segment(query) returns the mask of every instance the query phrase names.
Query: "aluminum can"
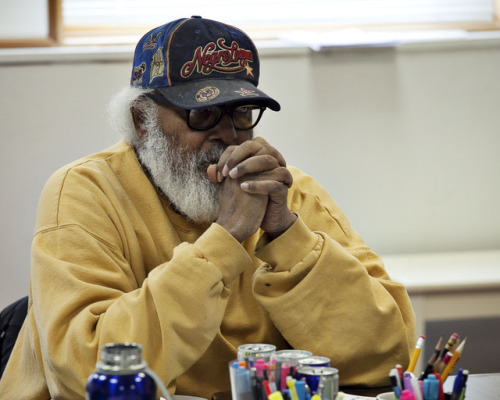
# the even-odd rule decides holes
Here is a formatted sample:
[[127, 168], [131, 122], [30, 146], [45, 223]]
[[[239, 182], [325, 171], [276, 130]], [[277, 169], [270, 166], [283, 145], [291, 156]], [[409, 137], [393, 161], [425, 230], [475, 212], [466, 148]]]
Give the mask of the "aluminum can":
[[290, 349], [288, 350], [282, 350], [276, 351], [274, 357], [276, 361], [280, 361], [287, 364], [297, 366], [302, 358], [303, 359], [309, 358], [313, 355], [310, 351], [302, 350]]
[[275, 379], [277, 387], [282, 390], [286, 389], [286, 376], [290, 374], [293, 376], [299, 366], [299, 361], [302, 359], [308, 358], [312, 356], [311, 351], [292, 349], [288, 349], [286, 350], [282, 350], [276, 351], [274, 356], [275, 362]]
[[297, 368], [299, 376], [305, 378], [306, 382], [310, 389], [312, 394], [316, 394], [320, 395], [322, 399], [334, 400], [338, 394], [339, 388], [339, 377], [337, 368], [325, 367], [312, 367], [305, 366]]
[[254, 344], [246, 344], [238, 346], [238, 360], [253, 360], [262, 359], [267, 362], [269, 362], [275, 353], [276, 349], [275, 345], [259, 343]]
[[318, 356], [313, 356], [311, 357], [303, 358], [299, 360], [299, 362], [300, 366], [321, 367], [330, 367], [330, 359], [326, 357]]
[[96, 371], [89, 376], [86, 387], [86, 400], [157, 400], [157, 386], [154, 379], [146, 372], [147, 367], [146, 363], [142, 360], [142, 348], [139, 344], [131, 343], [118, 343], [114, 344], [106, 344], [101, 350], [101, 359], [96, 366]]

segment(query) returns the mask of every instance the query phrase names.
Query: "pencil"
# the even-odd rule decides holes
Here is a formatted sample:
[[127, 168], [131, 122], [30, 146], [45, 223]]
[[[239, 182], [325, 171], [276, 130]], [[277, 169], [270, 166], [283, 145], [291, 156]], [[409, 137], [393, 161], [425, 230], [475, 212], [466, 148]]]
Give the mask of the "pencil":
[[421, 373], [420, 380], [426, 379], [428, 375], [434, 372], [434, 363], [438, 360], [443, 344], [444, 336], [442, 335], [439, 339], [435, 347], [435, 349], [433, 353], [428, 361], [427, 365], [423, 372]]
[[413, 372], [420, 354], [422, 348], [425, 341], [425, 336], [421, 335], [418, 339], [409, 365], [407, 369], [407, 372]]
[[447, 364], [441, 376], [442, 378], [443, 383], [444, 383], [449, 374], [458, 360], [462, 353], [466, 341], [466, 337], [464, 339], [459, 346], [455, 351], [453, 355]]

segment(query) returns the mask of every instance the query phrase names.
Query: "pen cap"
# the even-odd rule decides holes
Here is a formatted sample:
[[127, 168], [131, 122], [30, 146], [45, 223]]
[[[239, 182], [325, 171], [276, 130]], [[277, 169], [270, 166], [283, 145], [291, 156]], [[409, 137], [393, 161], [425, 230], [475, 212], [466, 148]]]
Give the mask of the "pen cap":
[[400, 400], [415, 400], [415, 398], [414, 394], [410, 391], [405, 389], [405, 390], [402, 391], [400, 398]]

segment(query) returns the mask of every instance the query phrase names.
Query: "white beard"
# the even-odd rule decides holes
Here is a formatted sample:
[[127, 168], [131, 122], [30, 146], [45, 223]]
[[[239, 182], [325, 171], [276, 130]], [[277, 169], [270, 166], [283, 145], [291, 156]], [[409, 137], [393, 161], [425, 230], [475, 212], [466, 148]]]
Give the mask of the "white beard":
[[147, 169], [155, 185], [160, 189], [177, 211], [195, 223], [211, 223], [217, 219], [219, 212], [219, 187], [210, 181], [206, 172], [207, 166], [217, 162], [225, 149], [225, 145], [216, 145], [206, 153], [190, 151], [178, 145], [173, 137], [165, 135], [161, 130], [157, 122], [149, 121], [145, 124], [146, 136], [144, 140], [135, 142], [136, 151], [140, 161]]

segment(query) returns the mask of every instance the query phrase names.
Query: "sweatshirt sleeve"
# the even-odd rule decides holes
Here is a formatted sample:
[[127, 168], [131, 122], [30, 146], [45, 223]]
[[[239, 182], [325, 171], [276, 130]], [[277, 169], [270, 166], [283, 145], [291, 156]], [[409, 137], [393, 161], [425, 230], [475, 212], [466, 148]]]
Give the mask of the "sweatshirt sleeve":
[[[143, 345], [143, 358], [173, 391], [177, 377], [187, 371], [205, 352], [218, 332], [229, 296], [229, 284], [253, 261], [245, 249], [223, 228], [214, 223], [192, 242], [182, 242], [171, 227], [154, 189], [143, 184], [139, 196], [132, 203], [124, 194], [119, 202], [116, 198], [118, 184], [112, 174], [87, 174], [93, 164], [62, 176], [56, 175], [45, 188], [40, 202], [37, 229], [32, 244], [31, 292], [33, 301], [31, 327], [38, 336], [31, 341], [39, 369], [44, 373], [51, 396], [55, 398], [80, 399], [85, 392], [85, 384], [100, 357], [100, 350], [104, 344], [134, 341]], [[137, 208], [138, 201], [143, 201], [146, 205]]]
[[295, 180], [289, 207], [300, 216], [289, 230], [273, 241], [267, 242], [262, 237], [256, 256], [265, 263], [254, 275], [253, 288], [255, 298], [267, 311], [276, 326], [293, 348], [310, 350], [314, 354], [330, 357], [332, 366], [339, 368], [341, 385], [387, 385], [388, 372], [397, 364], [407, 365], [416, 339], [414, 314], [404, 285], [391, 281], [385, 270], [381, 259], [367, 247], [356, 232], [351, 229], [346, 217], [324, 190], [312, 179], [295, 171]]

